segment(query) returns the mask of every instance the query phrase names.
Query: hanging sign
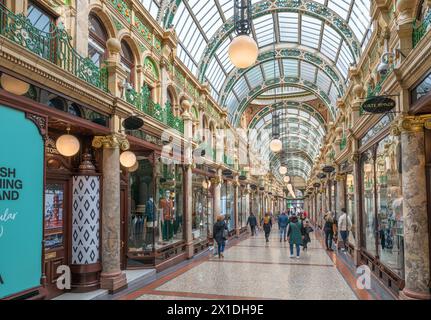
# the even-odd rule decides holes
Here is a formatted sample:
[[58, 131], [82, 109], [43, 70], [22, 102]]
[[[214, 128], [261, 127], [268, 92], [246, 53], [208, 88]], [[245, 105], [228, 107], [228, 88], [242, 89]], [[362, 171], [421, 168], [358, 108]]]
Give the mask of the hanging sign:
[[40, 286], [42, 253], [43, 217], [44, 158], [44, 140], [35, 124], [26, 117], [25, 113], [0, 105], [0, 166], [0, 295], [0, 299], [20, 292]]
[[366, 112], [377, 114], [389, 112], [396, 107], [396, 102], [392, 99], [384, 96], [380, 96], [378, 97], [370, 98], [362, 105], [362, 109]]

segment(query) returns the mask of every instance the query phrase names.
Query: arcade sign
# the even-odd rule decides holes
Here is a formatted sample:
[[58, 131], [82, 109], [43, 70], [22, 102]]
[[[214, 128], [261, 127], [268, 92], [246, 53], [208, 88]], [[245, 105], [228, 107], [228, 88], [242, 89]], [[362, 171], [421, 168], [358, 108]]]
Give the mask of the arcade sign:
[[362, 106], [363, 111], [374, 114], [378, 114], [390, 112], [392, 110], [396, 107], [396, 102], [392, 99], [385, 96], [377, 96], [379, 97], [375, 97], [371, 98], [364, 102]]

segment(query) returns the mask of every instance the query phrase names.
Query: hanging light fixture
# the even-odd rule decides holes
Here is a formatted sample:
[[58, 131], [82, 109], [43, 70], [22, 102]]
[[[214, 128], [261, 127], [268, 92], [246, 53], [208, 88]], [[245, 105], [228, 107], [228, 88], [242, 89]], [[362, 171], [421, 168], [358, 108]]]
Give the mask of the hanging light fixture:
[[282, 165], [282, 166], [279, 167], [279, 172], [281, 175], [285, 175], [287, 172], [287, 167]]
[[283, 179], [284, 182], [288, 184], [290, 181], [290, 177], [289, 176], [285, 176]]
[[139, 163], [137, 160], [134, 165], [128, 169], [129, 173], [131, 173], [137, 171], [139, 168]]
[[251, 0], [234, 0], [234, 23], [236, 36], [231, 43], [228, 50], [229, 57], [232, 63], [238, 68], [248, 68], [256, 62], [258, 55], [258, 47], [254, 39], [250, 37], [252, 20], [251, 5]]
[[130, 168], [134, 166], [137, 161], [136, 155], [133, 152], [129, 151], [124, 151], [120, 156], [120, 162], [122, 166], [126, 168]]
[[78, 152], [80, 148], [80, 143], [78, 139], [74, 136], [69, 133], [70, 131], [70, 127], [67, 127], [67, 134], [65, 134], [59, 137], [56, 142], [56, 147], [59, 153], [64, 156], [69, 157], [73, 156], [78, 153]]
[[20, 80], [14, 77], [8, 75], [4, 73], [2, 73], [0, 80], [2, 88], [7, 91], [16, 95], [25, 95], [28, 91], [30, 87], [30, 85], [26, 82]]
[[[280, 115], [277, 111], [277, 91], [275, 88], [274, 107], [272, 114], [272, 140], [270, 143], [270, 147], [271, 151], [275, 153], [279, 153], [282, 149], [282, 141], [279, 139], [280, 135]], [[276, 74], [276, 63], [277, 63], [276, 59], [275, 44], [276, 40], [274, 34], [274, 77]]]

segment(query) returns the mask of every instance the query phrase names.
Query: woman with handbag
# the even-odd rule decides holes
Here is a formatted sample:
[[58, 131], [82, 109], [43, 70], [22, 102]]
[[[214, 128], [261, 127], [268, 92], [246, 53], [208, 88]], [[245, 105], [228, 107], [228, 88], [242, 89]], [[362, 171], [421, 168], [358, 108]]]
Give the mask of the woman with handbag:
[[261, 224], [263, 227], [264, 233], [265, 231], [265, 236], [266, 242], [269, 242], [269, 238], [272, 226], [272, 221], [271, 217], [269, 213], [266, 213], [261, 222]]
[[223, 251], [224, 253], [225, 244], [228, 237], [228, 228], [225, 222], [224, 216], [220, 215], [217, 218], [217, 222], [214, 224], [213, 229], [213, 233], [214, 239], [217, 243], [218, 248], [218, 252], [219, 258], [224, 258]]

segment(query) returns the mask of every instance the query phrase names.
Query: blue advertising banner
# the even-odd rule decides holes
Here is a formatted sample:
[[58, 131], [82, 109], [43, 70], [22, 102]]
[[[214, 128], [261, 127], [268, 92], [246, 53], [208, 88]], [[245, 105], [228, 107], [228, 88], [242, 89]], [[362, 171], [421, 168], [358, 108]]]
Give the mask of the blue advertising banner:
[[0, 105], [0, 251], [0, 299], [40, 285], [41, 273], [43, 222], [43, 206], [44, 140], [35, 124], [26, 118], [25, 113], [5, 106]]

